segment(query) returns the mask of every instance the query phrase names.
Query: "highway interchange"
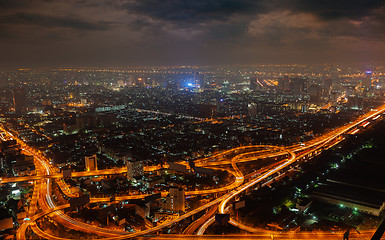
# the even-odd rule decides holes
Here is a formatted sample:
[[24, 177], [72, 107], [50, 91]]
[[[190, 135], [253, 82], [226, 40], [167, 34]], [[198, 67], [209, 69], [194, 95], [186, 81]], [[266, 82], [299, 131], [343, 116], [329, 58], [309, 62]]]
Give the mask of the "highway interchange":
[[[70, 197], [77, 197], [69, 189], [63, 179], [63, 174], [58, 172], [41, 153], [31, 148], [20, 139], [10, 133], [1, 126], [0, 129], [9, 137], [17, 140], [24, 152], [33, 156], [36, 168], [36, 176], [1, 179], [0, 183], [4, 183], [20, 181], [35, 181], [34, 188], [28, 212], [28, 217], [19, 228], [16, 235], [16, 239], [26, 239], [26, 232], [29, 227], [36, 234], [45, 239], [52, 239], [63, 240], [67, 238], [51, 235], [38, 227], [35, 221], [45, 216], [49, 216], [55, 221], [66, 227], [79, 231], [96, 234], [104, 239], [128, 239], [143, 236], [151, 237], [150, 234], [171, 226], [208, 208], [208, 212], [186, 229], [183, 235], [173, 236], [177, 238], [190, 238], [192, 233], [203, 234], [208, 226], [214, 222], [213, 216], [217, 208], [219, 213], [226, 213], [230, 202], [245, 191], [278, 175], [282, 174], [295, 164], [308, 159], [335, 145], [344, 140], [344, 134], [357, 130], [358, 126], [382, 115], [385, 109], [384, 105], [358, 118], [353, 122], [337, 128], [308, 142], [285, 147], [259, 145], [255, 146], [244, 146], [224, 151], [207, 158], [197, 160], [195, 165], [210, 168], [219, 169], [225, 166], [231, 166], [232, 170], [227, 170], [234, 175], [235, 180], [228, 185], [217, 189], [210, 189], [194, 191], [187, 191], [185, 195], [204, 195], [216, 193], [223, 193], [219, 197], [172, 220], [164, 222], [155, 227], [133, 233], [103, 228], [82, 222], [72, 218], [65, 214], [64, 210], [69, 207], [69, 203], [58, 207], [52, 199], [51, 184], [55, 180], [63, 193]], [[335, 239], [342, 233], [319, 233], [310, 235], [305, 233], [285, 233], [262, 231], [237, 222], [233, 218], [228, 222], [254, 235], [237, 235], [237, 239], [319, 239]], [[277, 157], [281, 159], [262, 169], [252, 177], [244, 175], [238, 168], [237, 163]], [[86, 172], [72, 173], [73, 177], [101, 175], [108, 175], [125, 173], [126, 169], [108, 169], [95, 172]], [[117, 197], [116, 202], [130, 199], [141, 199], [148, 195], [130, 195]], [[91, 202], [109, 202], [111, 198], [91, 198]], [[216, 239], [215, 236], [205, 236], [198, 239]], [[374, 233], [370, 231], [360, 236], [362, 240], [365, 235], [369, 236]], [[157, 166], [150, 166], [146, 170], [154, 170], [160, 168]], [[163, 192], [161, 196], [166, 196], [168, 192]], [[161, 236], [154, 235], [158, 240]], [[165, 239], [170, 237], [162, 235]]]

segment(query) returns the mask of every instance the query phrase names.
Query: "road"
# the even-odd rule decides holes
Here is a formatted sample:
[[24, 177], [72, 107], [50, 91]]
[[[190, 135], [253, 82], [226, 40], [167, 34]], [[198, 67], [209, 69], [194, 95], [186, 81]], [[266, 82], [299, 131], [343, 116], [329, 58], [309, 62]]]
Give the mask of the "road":
[[[385, 105], [377, 110], [364, 115], [364, 116], [352, 123], [337, 129], [314, 140], [310, 141], [303, 145], [298, 145], [291, 148], [290, 153], [292, 157], [286, 162], [280, 165], [275, 167], [271, 170], [252, 181], [243, 185], [235, 190], [233, 190], [229, 196], [222, 201], [219, 205], [219, 213], [225, 214], [226, 212], [225, 208], [229, 201], [247, 189], [262, 181], [275, 173], [297, 161], [310, 154], [317, 154], [319, 150], [323, 148], [327, 149], [339, 143], [342, 139], [338, 139], [339, 137], [353, 128], [370, 119], [371, 118], [376, 118], [380, 114], [382, 114], [385, 110]], [[254, 232], [257, 230], [243, 224], [238, 223], [231, 219], [230, 223], [250, 232]], [[205, 231], [207, 227], [213, 223], [213, 219], [208, 219], [204, 225], [206, 227], [200, 230], [200, 234]], [[311, 150], [297, 156], [293, 153], [296, 152], [300, 153], [309, 149]], [[332, 141], [337, 139], [336, 141]]]
[[212, 208], [201, 217], [196, 220], [192, 223], [184, 230], [182, 234], [188, 235], [192, 235], [201, 225], [214, 215], [214, 214], [217, 210], [217, 206], [215, 204]]
[[[314, 232], [310, 232], [292, 233], [276, 233], [272, 234], [268, 233], [244, 234], [230, 235], [205, 235], [201, 236], [193, 235], [161, 235], [136, 238], [139, 240], [147, 240], [151, 238], [159, 240], [168, 240], [172, 239], [179, 240], [193, 239], [200, 240], [254, 240], [258, 239], [267, 240], [326, 240], [342, 240], [343, 234], [342, 232], [336, 233]], [[349, 240], [370, 240], [372, 234], [373, 234], [372, 230], [367, 232], [362, 232], [361, 234], [353, 233], [350, 234]], [[380, 239], [385, 239], [384, 237]]]
[[[255, 156], [242, 158], [250, 153], [244, 152], [234, 157], [229, 160], [225, 157], [221, 157], [221, 165], [227, 164], [231, 164], [234, 170], [236, 176], [235, 181], [238, 186], [232, 185], [236, 188], [225, 195], [182, 215], [178, 218], [162, 224], [150, 229], [123, 236], [113, 236], [105, 238], [107, 239], [127, 239], [144, 235], [157, 231], [170, 226], [199, 212], [215, 205], [219, 204], [218, 211], [224, 214], [226, 206], [231, 200], [244, 191], [297, 161], [299, 161], [305, 157], [315, 155], [343, 140], [343, 134], [362, 123], [380, 115], [385, 111], [385, 105], [376, 110], [368, 113], [351, 123], [334, 130], [302, 145], [294, 145], [285, 149], [282, 151], [266, 153], [265, 157], [272, 157], [281, 156], [289, 153], [291, 157], [286, 161], [280, 165], [276, 166], [252, 180], [243, 184], [244, 178], [236, 165], [238, 160], [253, 161], [259, 158]], [[51, 198], [50, 187], [50, 179], [44, 179], [40, 189], [42, 195], [39, 199], [39, 205], [41, 205], [43, 210], [43, 215], [36, 214], [27, 223], [27, 227], [22, 226], [20, 229], [26, 229], [29, 225], [39, 235], [39, 230], [35, 228], [36, 224], [34, 222], [38, 216], [44, 216], [50, 212], [55, 211], [56, 216], [65, 221], [66, 225], [74, 224], [74, 229], [101, 234], [106, 233], [106, 230], [91, 226], [87, 224], [65, 218], [60, 211], [66, 207], [54, 205]], [[46, 175], [52, 175], [57, 173], [45, 158], [41, 157], [38, 161], [41, 161], [41, 165]], [[253, 148], [260, 149], [264, 146], [246, 146], [233, 149], [214, 155], [218, 157], [228, 154], [235, 154], [241, 150], [247, 151], [246, 148]], [[203, 166], [209, 166], [210, 159], [206, 157], [206, 160], [198, 161]], [[46, 234], [42, 237], [50, 239], [62, 239], [54, 236], [47, 236]], [[203, 191], [196, 191], [196, 194], [208, 194]], [[281, 237], [290, 239], [287, 233]], [[22, 144], [22, 146], [28, 150], [28, 146]], [[279, 234], [273, 237], [279, 239]], [[18, 230], [18, 239], [23, 239], [19, 237], [19, 231]], [[98, 199], [99, 202], [104, 199]]]
[[[14, 177], [4, 178], [0, 179], [0, 184], [17, 182], [28, 181], [33, 181], [47, 178], [58, 179], [62, 179], [63, 177], [63, 173], [57, 173], [53, 174], [48, 174], [44, 175], [44, 174], [39, 175], [39, 174], [28, 176], [24, 176]], [[85, 177], [96, 176], [111, 175], [127, 173], [127, 169], [128, 168], [125, 167], [121, 168], [117, 168], [107, 169], [88, 171], [77, 172], [73, 172], [71, 173], [71, 177]], [[148, 167], [144, 167], [144, 172], [149, 172], [157, 170], [161, 168], [160, 166], [150, 166]]]

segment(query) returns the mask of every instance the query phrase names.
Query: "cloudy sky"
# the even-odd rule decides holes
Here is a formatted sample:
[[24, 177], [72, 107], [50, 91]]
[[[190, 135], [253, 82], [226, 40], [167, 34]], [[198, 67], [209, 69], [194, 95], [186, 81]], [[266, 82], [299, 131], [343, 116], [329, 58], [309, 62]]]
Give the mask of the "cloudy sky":
[[89, 0], [0, 0], [0, 64], [5, 65], [75, 66], [148, 65], [193, 65], [248, 64], [317, 63], [383, 61], [385, 54], [385, 0], [379, 0]]

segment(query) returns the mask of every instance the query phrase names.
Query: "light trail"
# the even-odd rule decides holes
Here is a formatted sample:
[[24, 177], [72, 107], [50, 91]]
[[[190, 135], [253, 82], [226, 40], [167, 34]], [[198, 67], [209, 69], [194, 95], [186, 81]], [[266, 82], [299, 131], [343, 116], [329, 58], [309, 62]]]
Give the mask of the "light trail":
[[296, 159], [296, 155], [293, 152], [289, 152], [291, 156], [292, 157], [282, 164], [274, 168], [259, 176], [255, 179], [243, 185], [230, 193], [228, 197], [227, 197], [220, 203], [219, 208], [219, 213], [224, 214], [225, 212], [225, 207], [230, 200], [242, 192], [250, 187], [251, 187], [277, 172], [282, 169], [293, 163]]
[[[333, 146], [343, 140], [343, 138], [337, 139], [338, 138], [355, 127], [371, 118], [383, 113], [385, 109], [385, 105], [359, 118], [354, 122], [345, 126], [341, 127], [305, 144], [305, 146], [299, 146], [295, 145], [288, 149], [286, 149], [292, 154], [299, 153], [298, 158], [299, 159], [308, 155], [317, 154], [326, 146], [326, 148]], [[183, 215], [178, 218], [150, 229], [125, 236], [119, 236], [105, 239], [126, 239], [150, 233], [172, 225], [177, 222], [189, 217], [198, 212], [214, 205], [220, 203], [219, 208], [220, 212], [225, 212], [224, 206], [233, 198], [241, 192], [265, 179], [269, 176], [275, 173], [289, 165], [295, 161], [295, 157], [288, 160], [288, 161], [276, 167], [261, 175], [254, 180], [247, 183], [225, 195], [211, 202], [189, 212]], [[50, 165], [48, 165], [46, 161], [42, 161], [48, 175], [52, 172], [55, 172]], [[47, 180], [46, 184], [41, 184], [47, 187], [47, 194], [50, 196], [49, 180]], [[48, 197], [46, 198], [52, 210], [53, 203], [50, 197]], [[27, 224], [32, 226], [30, 227], [37, 225], [32, 220]], [[243, 176], [237, 176], [236, 179], [243, 182]], [[283, 153], [279, 153], [281, 154], [273, 153], [277, 156], [285, 154]], [[235, 150], [227, 150], [228, 154]], [[238, 174], [235, 162], [235, 172]], [[237, 149], [243, 149], [246, 147], [241, 147]], [[223, 152], [216, 155], [218, 156], [224, 153]], [[59, 239], [61, 238], [54, 237], [54, 239]], [[332, 144], [328, 146], [329, 142]], [[331, 141], [336, 140], [334, 143]], [[309, 148], [311, 151], [307, 151]], [[234, 168], [233, 162], [232, 164]]]

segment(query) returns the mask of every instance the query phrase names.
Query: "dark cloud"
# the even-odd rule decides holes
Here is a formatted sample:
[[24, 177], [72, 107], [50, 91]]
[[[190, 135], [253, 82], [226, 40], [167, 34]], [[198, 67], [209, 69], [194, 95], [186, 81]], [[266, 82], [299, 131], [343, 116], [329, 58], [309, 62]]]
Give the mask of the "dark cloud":
[[197, 0], [193, 1], [189, 0], [132, 0], [119, 5], [119, 7], [127, 10], [132, 14], [139, 14], [154, 19], [167, 21], [182, 26], [194, 24], [207, 23], [215, 20], [220, 21], [225, 21], [237, 14], [241, 16], [248, 15], [257, 15], [263, 13], [280, 10], [289, 10], [295, 12], [305, 12], [313, 14], [324, 20], [331, 20], [343, 18], [354, 19], [358, 19], [366, 16], [374, 10], [385, 6], [385, 0]]
[[3, 27], [4, 26], [0, 26], [0, 39], [4, 39], [11, 40], [15, 38], [16, 37], [14, 33], [11, 29]]
[[250, 63], [264, 63], [305, 61], [314, 59], [324, 61], [334, 57], [345, 58], [349, 60], [359, 53], [359, 49], [369, 49], [378, 56], [385, 53], [385, 0], [224, 0], [42, 0], [0, 0], [0, 62], [6, 62], [11, 56], [17, 63], [18, 59], [25, 61], [34, 57], [34, 61], [46, 57], [47, 62], [65, 59], [70, 63], [72, 59], [81, 59], [85, 62], [95, 61], [120, 63], [191, 64]]
[[129, 28], [135, 31], [139, 31], [143, 30], [148, 27], [151, 27], [152, 25], [146, 18], [140, 17], [136, 17], [127, 24]]
[[303, 11], [310, 12], [317, 15], [323, 19], [330, 20], [342, 18], [357, 19], [367, 16], [370, 12], [374, 10], [385, 6], [385, 0], [298, 0], [293, 3], [294, 8]]
[[189, 0], [164, 0], [160, 1], [156, 0], [138, 0], [136, 1], [130, 1], [127, 3], [121, 5], [120, 7], [127, 10], [133, 14], [140, 14], [148, 17], [152, 19], [164, 20], [175, 24], [184, 26], [210, 22], [215, 20], [224, 21], [236, 14], [249, 14], [257, 12], [261, 12], [266, 10], [265, 1], [257, 0], [197, 0], [193, 1]]
[[111, 3], [106, 2], [105, 1], [103, 5], [102, 3], [97, 1], [97, 0], [92, 1], [82, 0], [78, 0], [73, 2], [73, 5], [79, 7], [105, 7], [107, 5], [111, 5]]
[[93, 22], [81, 19], [73, 16], [61, 17], [39, 14], [28, 13], [20, 12], [22, 13], [17, 13], [10, 15], [0, 17], [0, 24], [9, 25], [17, 24], [24, 25], [36, 25], [44, 27], [52, 28], [59, 27], [64, 28], [68, 28], [82, 30], [94, 30], [103, 31], [111, 29], [113, 23], [101, 21]]
[[26, 7], [30, 5], [31, 1], [25, 0], [0, 0], [0, 10], [3, 10], [19, 8]]

